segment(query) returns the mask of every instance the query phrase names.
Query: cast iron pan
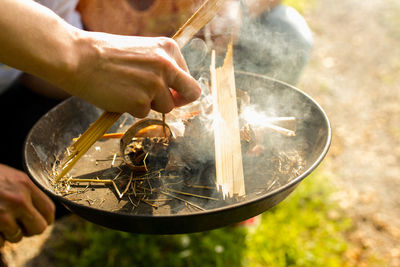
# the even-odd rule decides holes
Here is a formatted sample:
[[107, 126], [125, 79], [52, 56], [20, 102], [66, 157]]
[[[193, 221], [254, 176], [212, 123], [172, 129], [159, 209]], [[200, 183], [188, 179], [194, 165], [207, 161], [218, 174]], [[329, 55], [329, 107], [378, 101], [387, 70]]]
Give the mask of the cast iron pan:
[[[266, 130], [262, 132], [261, 144], [270, 152], [263, 156], [244, 158], [244, 170], [246, 182], [246, 198], [239, 201], [207, 201], [189, 198], [189, 200], [204, 208], [204, 210], [189, 208], [179, 200], [169, 201], [156, 209], [144, 204], [136, 208], [126, 199], [119, 199], [111, 187], [97, 186], [90, 188], [78, 188], [80, 193], [71, 196], [58, 193], [53, 184], [54, 179], [50, 174], [56, 158], [63, 154], [73, 138], [84, 132], [92, 122], [98, 118], [102, 111], [90, 104], [74, 97], [69, 98], [44, 115], [35, 125], [27, 136], [24, 148], [24, 162], [27, 173], [37, 186], [54, 199], [60, 202], [72, 212], [94, 223], [114, 229], [135, 233], [158, 234], [174, 234], [196, 232], [214, 229], [242, 221], [264, 212], [284, 200], [296, 187], [307, 176], [319, 165], [328, 151], [331, 139], [331, 129], [327, 116], [319, 105], [309, 96], [292, 86], [260, 75], [240, 72], [236, 72], [236, 84], [238, 88], [247, 91], [255, 108], [268, 116], [295, 116], [297, 120], [296, 137], [288, 137]], [[110, 167], [110, 161], [98, 161], [96, 166], [93, 161], [105, 156], [97, 153], [119, 151], [119, 140], [106, 142], [100, 150], [96, 144], [74, 168], [76, 176], [93, 178], [103, 175], [115, 175], [117, 171], [116, 167]], [[136, 120], [126, 113], [111, 131], [119, 131], [118, 126], [123, 120], [128, 127]], [[212, 173], [213, 164], [205, 163], [201, 175], [196, 179], [207, 179], [202, 176]], [[280, 157], [293, 160], [290, 164], [280, 165], [274, 160], [280, 151], [284, 152]], [[88, 168], [95, 165], [97, 170]]]

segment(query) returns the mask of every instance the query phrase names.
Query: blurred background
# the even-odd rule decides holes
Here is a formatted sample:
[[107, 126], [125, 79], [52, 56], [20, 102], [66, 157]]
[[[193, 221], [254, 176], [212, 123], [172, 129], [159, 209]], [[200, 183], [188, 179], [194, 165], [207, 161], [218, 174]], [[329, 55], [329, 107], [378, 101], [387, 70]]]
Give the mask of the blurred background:
[[396, 0], [337, 1], [331, 0], [287, 0], [283, 2], [298, 10], [304, 17], [313, 33], [314, 43], [311, 58], [300, 77], [297, 87], [306, 92], [322, 106], [331, 121], [333, 137], [330, 150], [326, 158], [314, 173], [305, 179], [285, 201], [249, 222], [212, 231], [185, 235], [159, 236], [137, 235], [111, 230], [92, 224], [74, 216], [69, 216], [57, 222], [41, 236], [26, 238], [18, 244], [7, 244], [3, 251], [3, 257], [9, 266], [267, 266], [400, 266], [400, 2]]

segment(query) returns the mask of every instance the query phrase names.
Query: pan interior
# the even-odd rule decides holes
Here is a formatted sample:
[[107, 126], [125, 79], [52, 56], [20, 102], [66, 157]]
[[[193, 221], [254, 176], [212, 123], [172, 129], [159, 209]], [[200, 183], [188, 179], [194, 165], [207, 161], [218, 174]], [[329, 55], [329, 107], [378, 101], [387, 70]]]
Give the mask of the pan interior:
[[[155, 173], [152, 180], [141, 176], [135, 176], [137, 182], [131, 184], [129, 192], [120, 199], [113, 184], [104, 185], [92, 183], [81, 183], [70, 188], [68, 192], [61, 192], [54, 184], [54, 179], [51, 174], [56, 160], [61, 157], [73, 139], [82, 133], [98, 118], [102, 111], [86, 102], [74, 97], [65, 101], [46, 114], [32, 129], [26, 140], [24, 155], [27, 172], [38, 185], [49, 194], [68, 201], [91, 208], [109, 212], [124, 213], [131, 215], [172, 216], [179, 214], [192, 214], [233, 207], [268, 197], [283, 189], [298, 183], [318, 165], [327, 151], [330, 141], [330, 127], [324, 112], [315, 101], [294, 87], [262, 76], [237, 72], [236, 77], [237, 87], [248, 93], [255, 110], [269, 117], [296, 117], [296, 136], [292, 137], [285, 136], [267, 129], [263, 130], [258, 141], [265, 149], [261, 155], [244, 155], [243, 160], [246, 189], [246, 197], [239, 200], [222, 199], [221, 195], [211, 187], [215, 176], [214, 162], [207, 160], [198, 165], [196, 170], [182, 177], [162, 177], [163, 182], [156, 182], [161, 174]], [[130, 179], [130, 173], [124, 166], [121, 158], [112, 158], [119, 151], [119, 139], [110, 139], [97, 142], [76, 165], [70, 173], [72, 177], [86, 179], [117, 179], [116, 185], [120, 192], [124, 191]], [[109, 132], [125, 131], [136, 119], [125, 113]], [[145, 199], [138, 195], [143, 190], [152, 197]], [[140, 187], [147, 188], [140, 191]]]

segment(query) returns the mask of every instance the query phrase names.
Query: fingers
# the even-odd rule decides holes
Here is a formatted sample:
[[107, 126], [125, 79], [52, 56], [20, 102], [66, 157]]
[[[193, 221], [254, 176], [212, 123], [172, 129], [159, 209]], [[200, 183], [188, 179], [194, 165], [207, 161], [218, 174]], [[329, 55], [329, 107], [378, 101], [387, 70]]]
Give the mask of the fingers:
[[164, 71], [168, 87], [172, 88], [170, 94], [174, 102], [175, 106], [181, 106], [189, 103], [194, 101], [199, 97], [201, 93], [201, 89], [199, 85], [195, 79], [190, 75], [186, 62], [176, 42], [163, 38], [163, 46], [171, 58], [169, 59], [171, 64], [164, 64], [168, 68]]
[[[11, 212], [3, 212], [0, 216], [0, 231], [2, 234], [3, 239], [13, 243], [19, 242], [24, 236], [31, 236], [42, 233], [46, 228], [48, 224], [44, 217], [32, 206], [27, 205], [26, 207], [22, 207], [23, 211], [24, 212], [18, 211], [16, 215]], [[19, 212], [21, 214], [18, 216]]]
[[23, 207], [25, 211], [21, 213], [18, 218], [21, 224], [23, 231], [26, 236], [30, 236], [42, 233], [46, 227], [54, 222], [55, 207], [51, 200], [29, 180], [27, 183], [28, 189], [30, 193], [30, 200], [32, 201], [27, 201]]
[[0, 235], [3, 241], [17, 242], [21, 240], [23, 236], [30, 236], [42, 233], [48, 225], [54, 221], [54, 205], [46, 195], [36, 187], [25, 173], [4, 165], [0, 165]]
[[3, 232], [4, 238], [6, 240], [12, 243], [16, 243], [20, 241], [23, 237], [23, 233], [21, 229], [19, 227], [11, 233], [7, 232]]
[[27, 211], [23, 213], [19, 219], [25, 236], [31, 236], [36, 235], [41, 233], [45, 230], [48, 225], [45, 219], [44, 218], [35, 208], [31, 207], [26, 207]]
[[6, 240], [13, 243], [19, 242], [22, 238], [23, 237], [23, 233], [20, 227], [15, 220], [10, 214], [4, 213], [0, 215], [0, 222], [1, 228], [0, 226], [0, 231], [2, 234], [1, 236], [3, 240], [3, 243], [5, 239]]
[[181, 70], [176, 70], [176, 73], [171, 73], [168, 78], [169, 79], [168, 84], [171, 89], [171, 94], [174, 101], [175, 106], [178, 107], [192, 102], [199, 98], [200, 94], [201, 94], [201, 90], [200, 86], [196, 80], [189, 74]]
[[160, 42], [163, 49], [174, 59], [176, 63], [183, 71], [188, 72], [189, 72], [189, 70], [185, 60], [183, 56], [177, 43], [172, 39], [162, 37], [164, 38], [160, 38], [161, 41]]
[[41, 215], [44, 218], [48, 225], [52, 224], [54, 222], [55, 216], [55, 206], [51, 199], [40, 190], [34, 185], [32, 183], [31, 193], [32, 203], [34, 207]]
[[[144, 90], [139, 90], [134, 94], [130, 93], [130, 97], [134, 98], [136, 102], [135, 104], [130, 106], [132, 115], [139, 118], [147, 116], [151, 109], [152, 109], [161, 113], [168, 113], [175, 107], [173, 99], [168, 87], [164, 79], [160, 75], [156, 75], [151, 69], [144, 69], [138, 66], [135, 70], [135, 76], [140, 77], [140, 81], [136, 81], [136, 86]], [[160, 70], [159, 73], [163, 73]]]
[[28, 213], [35, 218], [37, 217], [36, 214], [40, 214], [40, 217], [46, 221], [46, 224], [50, 224], [54, 222], [55, 207], [52, 201], [38, 188], [37, 188], [26, 174], [18, 171], [18, 179], [19, 183], [14, 186], [24, 187], [18, 190], [21, 194], [24, 190], [26, 194], [22, 194], [19, 198], [20, 205], [16, 208], [26, 209], [20, 212], [23, 214]]
[[109, 34], [94, 34], [89, 38], [96, 48], [96, 53], [84, 57], [79, 68], [83, 70], [77, 74], [70, 84], [66, 84], [65, 87], [82, 88], [74, 91], [77, 96], [107, 111], [120, 112], [128, 112], [134, 116], [141, 118], [147, 116], [151, 109], [163, 113], [168, 113], [175, 107], [190, 103], [199, 97], [201, 90], [199, 84], [189, 73], [188, 67], [178, 45], [173, 39], [164, 37], [147, 37], [121, 36]]
[[168, 88], [165, 88], [159, 91], [159, 92], [154, 98], [151, 104], [152, 109], [161, 113], [169, 113], [175, 106], [172, 94], [171, 93]]
[[212, 45], [215, 50], [220, 53], [225, 51], [228, 44], [232, 39], [235, 44], [238, 40], [240, 31], [241, 31], [242, 19], [242, 14], [240, 4], [236, 1], [227, 2], [223, 6], [216, 17], [208, 24], [209, 33], [212, 40]]

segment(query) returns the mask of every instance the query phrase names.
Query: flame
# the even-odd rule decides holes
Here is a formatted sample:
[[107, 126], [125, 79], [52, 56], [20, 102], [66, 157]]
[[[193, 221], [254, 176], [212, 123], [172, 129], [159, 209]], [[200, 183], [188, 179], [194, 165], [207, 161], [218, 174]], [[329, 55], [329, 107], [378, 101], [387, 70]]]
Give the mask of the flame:
[[249, 107], [245, 107], [241, 115], [242, 118], [249, 124], [253, 126], [262, 126], [266, 124], [270, 124], [271, 122], [270, 118], [266, 116], [266, 115], [255, 110], [256, 109], [252, 106], [247, 106]]

